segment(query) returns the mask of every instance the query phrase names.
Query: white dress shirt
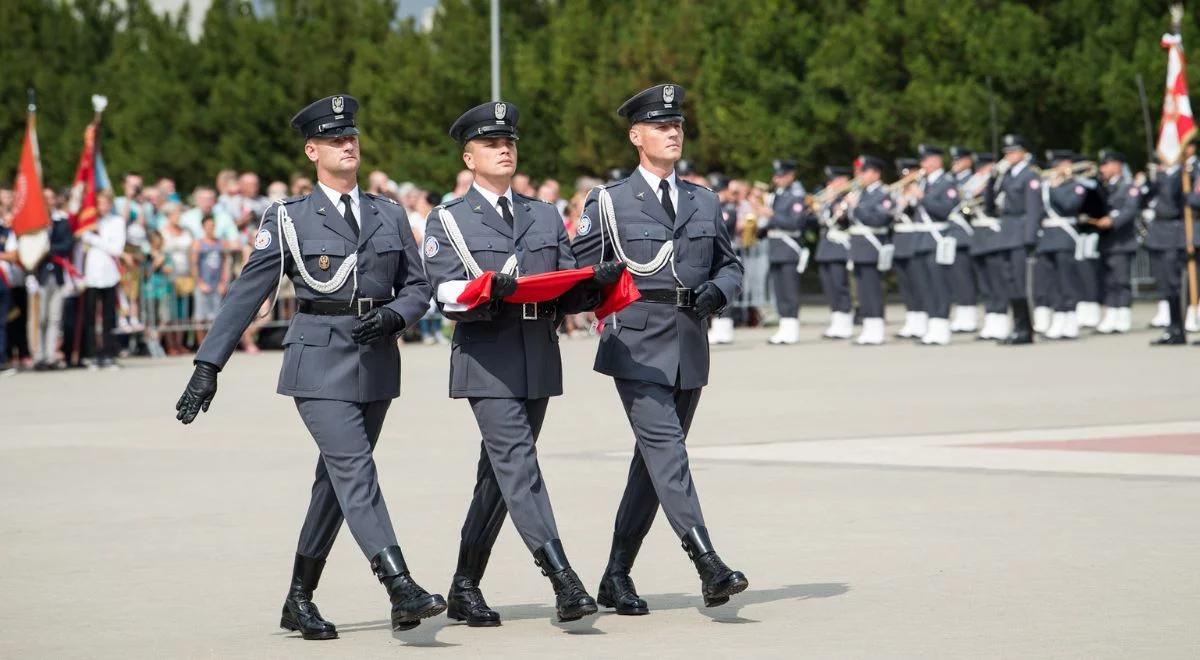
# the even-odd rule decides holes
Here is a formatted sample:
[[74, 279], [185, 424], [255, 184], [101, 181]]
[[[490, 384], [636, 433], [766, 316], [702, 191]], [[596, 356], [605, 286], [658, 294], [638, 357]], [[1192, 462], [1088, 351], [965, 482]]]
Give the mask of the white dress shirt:
[[[341, 200], [342, 194], [336, 191], [322, 183], [318, 182], [319, 186], [330, 200], [332, 201], [338, 213], [344, 218], [345, 214], [344, 204]], [[349, 192], [351, 207], [357, 225], [361, 228], [360, 197], [358, 185]]]
[[114, 213], [110, 214], [99, 220], [94, 230], [84, 233], [81, 238], [82, 243], [87, 246], [84, 263], [84, 282], [88, 288], [108, 288], [118, 285], [120, 278], [119, 261], [124, 251], [126, 240], [126, 222], [123, 217]]
[[[663, 179], [645, 169], [642, 165], [638, 165], [638, 171], [648, 184], [654, 193], [655, 197], [661, 200], [661, 192], [659, 189], [660, 183]], [[674, 170], [666, 177], [669, 187], [669, 193], [672, 206], [678, 214], [678, 198], [679, 192]]]
[[503, 213], [499, 205], [499, 200], [501, 196], [508, 200], [509, 213], [513, 213], [513, 203], [511, 187], [508, 187], [502, 195], [498, 195], [478, 185], [478, 183], [472, 183], [472, 187], [480, 194], [484, 197], [501, 218], [503, 218]]

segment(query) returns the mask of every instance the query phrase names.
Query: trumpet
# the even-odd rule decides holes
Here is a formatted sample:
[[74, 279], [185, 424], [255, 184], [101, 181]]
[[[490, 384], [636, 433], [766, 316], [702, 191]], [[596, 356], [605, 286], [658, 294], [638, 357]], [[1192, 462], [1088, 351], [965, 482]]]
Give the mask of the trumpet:
[[885, 185], [885, 190], [892, 195], [897, 195], [903, 192], [907, 187], [920, 179], [925, 174], [920, 168], [914, 168], [906, 174], [896, 181]]
[[746, 216], [743, 223], [740, 234], [741, 242], [744, 247], [750, 247], [757, 243], [758, 239], [758, 215], [751, 214]]
[[823, 207], [828, 206], [844, 193], [848, 191], [852, 191], [862, 189], [862, 184], [857, 177], [849, 179], [844, 183], [832, 184], [825, 186], [822, 190], [815, 194], [806, 195], [806, 204], [812, 211], [817, 212]]

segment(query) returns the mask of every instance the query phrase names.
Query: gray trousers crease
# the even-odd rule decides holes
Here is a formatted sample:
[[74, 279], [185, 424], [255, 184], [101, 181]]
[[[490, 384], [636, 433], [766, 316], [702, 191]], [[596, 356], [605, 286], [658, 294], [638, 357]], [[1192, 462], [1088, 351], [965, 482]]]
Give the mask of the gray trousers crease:
[[321, 559], [327, 557], [344, 519], [365, 556], [370, 559], [386, 547], [397, 545], [394, 529], [379, 486], [373, 451], [391, 400], [360, 403], [333, 400], [296, 398], [295, 403], [305, 424], [318, 446], [320, 453], [308, 511], [299, 539], [297, 553]]
[[640, 540], [649, 532], [660, 503], [675, 534], [681, 538], [693, 527], [704, 526], [704, 520], [690, 470], [685, 443], [700, 398], [701, 388], [685, 390], [648, 382], [622, 379], [613, 379], [630, 422], [636, 441], [625, 490], [617, 512], [614, 528], [615, 534]]
[[770, 265], [769, 270], [772, 286], [775, 294], [777, 310], [781, 318], [791, 318], [798, 317], [801, 297], [801, 274], [796, 271], [796, 263], [778, 263]]
[[875, 265], [860, 263], [856, 263], [853, 273], [857, 283], [858, 300], [862, 318], [883, 318], [883, 294], [881, 274]]
[[[531, 552], [559, 536], [547, 489], [538, 463], [535, 445], [549, 399], [469, 398], [470, 403], [482, 436], [482, 448], [476, 488], [463, 530], [463, 541], [467, 543], [469, 537], [485, 541], [488, 548], [494, 543], [506, 509], [522, 539]], [[500, 496], [500, 502], [496, 502], [496, 493]]]
[[954, 263], [949, 268], [951, 298], [954, 305], [963, 306], [974, 306], [978, 299], [973, 261], [968, 250], [958, 249]]
[[829, 304], [831, 311], [847, 313], [852, 312], [852, 305], [850, 291], [848, 270], [844, 261], [819, 263], [819, 275], [823, 290]]

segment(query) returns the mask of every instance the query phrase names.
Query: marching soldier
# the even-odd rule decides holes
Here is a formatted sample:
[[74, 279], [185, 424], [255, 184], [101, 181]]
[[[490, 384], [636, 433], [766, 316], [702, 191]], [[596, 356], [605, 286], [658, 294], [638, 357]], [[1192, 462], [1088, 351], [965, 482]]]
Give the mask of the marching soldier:
[[874, 156], [861, 156], [857, 162], [857, 178], [863, 188], [854, 206], [849, 210], [850, 258], [854, 265], [853, 271], [857, 286], [859, 305], [862, 318], [862, 330], [854, 342], [859, 345], [879, 345], [885, 342], [884, 305], [881, 271], [890, 268], [890, 228], [895, 210], [895, 203], [881, 182], [884, 161]]
[[918, 160], [913, 158], [898, 158], [895, 162], [900, 179], [893, 185], [900, 188], [900, 211], [893, 229], [894, 263], [899, 287], [906, 310], [904, 323], [896, 336], [902, 338], [920, 338], [926, 334], [928, 326], [927, 297], [931, 284], [927, 281], [925, 269], [917, 263], [916, 250], [920, 239], [913, 216], [917, 215], [916, 202], [918, 191], [917, 177], [921, 175]]
[[987, 265], [990, 276], [1000, 295], [1007, 299], [1013, 315], [1013, 332], [1000, 342], [1005, 345], [1020, 345], [1033, 343], [1033, 331], [1027, 291], [1027, 255], [1033, 253], [1043, 212], [1040, 177], [1028, 166], [1031, 159], [1027, 140], [1015, 134], [1006, 134], [1003, 139], [1004, 165], [995, 176], [994, 182], [987, 190], [984, 201], [987, 215], [997, 218], [999, 231], [988, 243]]
[[943, 234], [949, 227], [949, 217], [959, 204], [958, 192], [955, 178], [944, 171], [943, 164], [943, 150], [939, 147], [923, 144], [917, 149], [923, 174], [917, 191], [918, 235], [913, 266], [922, 270], [921, 279], [929, 284], [926, 294], [928, 321], [926, 332], [921, 338], [922, 345], [946, 345], [950, 343], [950, 272], [957, 250]]
[[1186, 244], [1183, 216], [1185, 197], [1182, 185], [1182, 165], [1163, 162], [1150, 187], [1149, 207], [1154, 214], [1145, 241], [1145, 246], [1149, 253], [1151, 268], [1160, 301], [1168, 307], [1169, 321], [1162, 335], [1150, 343], [1154, 345], [1182, 345], [1187, 344], [1181, 305], [1182, 282]]
[[293, 280], [299, 309], [284, 338], [285, 353], [277, 393], [294, 397], [298, 411], [320, 450], [307, 516], [301, 531], [292, 580], [282, 611], [281, 628], [300, 632], [305, 639], [337, 638], [336, 626], [324, 619], [311, 599], [343, 519], [390, 597], [392, 629], [406, 631], [447, 608], [443, 597], [427, 593], [411, 578], [379, 486], [373, 454], [390, 402], [399, 395], [400, 360], [395, 336], [425, 314], [431, 293], [404, 209], [382, 197], [361, 192], [356, 181], [360, 160], [355, 98], [343, 95], [320, 99], [300, 111], [290, 122], [305, 138], [304, 153], [316, 166], [318, 186], [311, 194], [276, 202], [266, 210], [248, 262], [228, 293], [195, 361], [195, 371], [177, 405], [177, 418], [187, 425], [210, 406], [217, 389], [217, 377], [260, 307], [286, 274]]
[[683, 89], [673, 84], [652, 86], [626, 101], [617, 112], [630, 121], [629, 138], [638, 151], [640, 165], [628, 179], [590, 192], [581, 218], [590, 220], [590, 229], [578, 233], [573, 246], [580, 264], [596, 264], [613, 254], [628, 266], [642, 295], [642, 299], [605, 320], [595, 364], [596, 371], [613, 377], [637, 441], [624, 494], [616, 518], [612, 549], [596, 600], [603, 606], [615, 608], [618, 614], [646, 614], [649, 605], [638, 596], [629, 571], [660, 504], [698, 572], [706, 607], [720, 605], [749, 586], [745, 575], [728, 567], [713, 549], [688, 463], [685, 442], [702, 389], [708, 378], [709, 356], [705, 333], [706, 320], [739, 294], [744, 271], [723, 228], [717, 196], [707, 189], [676, 180], [673, 168], [683, 149]]
[[1108, 212], [1104, 217], [1088, 221], [1099, 232], [1100, 266], [1103, 287], [1102, 296], [1105, 307], [1104, 316], [1096, 331], [1103, 334], [1130, 332], [1131, 327], [1131, 262], [1138, 248], [1136, 220], [1141, 211], [1142, 191], [1128, 175], [1123, 154], [1112, 150], [1102, 150], [1098, 157], [1104, 197]]
[[796, 177], [796, 161], [787, 159], [778, 159], [773, 162], [773, 182], [775, 189], [769, 216], [764, 213], [759, 219], [758, 230], [768, 239], [769, 276], [775, 296], [779, 320], [778, 330], [767, 342], [773, 345], [796, 344], [800, 338], [799, 319], [801, 273], [806, 266], [807, 250], [802, 246], [805, 221], [805, 189]]
[[1041, 269], [1037, 272], [1045, 277], [1043, 286], [1052, 310], [1051, 322], [1045, 333], [1047, 339], [1076, 339], [1080, 333], [1076, 309], [1082, 287], [1079, 269], [1076, 264], [1081, 237], [1076, 227], [1088, 190], [1073, 176], [1072, 169], [1074, 153], [1069, 150], [1048, 150], [1046, 156], [1053, 170], [1040, 189], [1045, 214], [1038, 237], [1036, 252]]
[[978, 289], [978, 296], [984, 307], [984, 320], [976, 340], [1002, 340], [1010, 334], [1009, 318], [1007, 314], [1008, 301], [1001, 293], [1000, 285], [994, 282], [987, 266], [987, 256], [991, 251], [991, 245], [999, 235], [999, 220], [986, 214], [983, 201], [993, 182], [992, 174], [995, 167], [995, 155], [988, 153], [978, 153], [975, 160], [977, 170], [963, 187], [962, 197], [969, 202], [970, 225], [974, 231], [970, 248], [971, 261]]
[[821, 233], [815, 256], [822, 288], [831, 310], [830, 324], [822, 336], [828, 339], [847, 339], [852, 336], [854, 321], [847, 265], [850, 259], [850, 237], [846, 230], [849, 225], [844, 201], [851, 187], [850, 178], [853, 172], [851, 168], [840, 166], [826, 166], [825, 171], [827, 182], [822, 194], [823, 202], [820, 214]]
[[[518, 108], [511, 103], [497, 102], [474, 106], [455, 121], [448, 132], [462, 147], [465, 166], [474, 173], [474, 182], [465, 195], [433, 210], [428, 219], [424, 250], [426, 269], [444, 315], [457, 322], [452, 344], [449, 396], [468, 399], [482, 436], [474, 494], [462, 530], [458, 564], [450, 590], [448, 616], [474, 627], [500, 625], [500, 615], [488, 606], [478, 586], [507, 512], [554, 590], [559, 621], [573, 621], [598, 611], [566, 557], [537, 459], [535, 446], [550, 398], [562, 394], [562, 372], [556, 325], [566, 315], [592, 308], [599, 300], [599, 285], [615, 283], [624, 266], [610, 261], [597, 266], [592, 281], [578, 286], [552, 303], [514, 304], [501, 301], [516, 290], [516, 276], [574, 269], [575, 261], [563, 223], [553, 205], [512, 192], [511, 181], [517, 169]], [[457, 302], [466, 285], [485, 271], [493, 271], [492, 303], [468, 311]], [[584, 218], [578, 230], [586, 234], [591, 229]]]
[[[974, 333], [977, 329], [977, 293], [971, 253], [974, 230], [957, 206], [948, 216], [949, 224], [944, 234], [956, 241], [956, 253], [954, 261], [949, 270], [950, 297], [953, 306], [950, 327], [952, 333]], [[969, 197], [966, 192], [973, 176], [974, 153], [963, 146], [951, 146], [948, 151], [951, 163], [951, 171], [961, 202]]]

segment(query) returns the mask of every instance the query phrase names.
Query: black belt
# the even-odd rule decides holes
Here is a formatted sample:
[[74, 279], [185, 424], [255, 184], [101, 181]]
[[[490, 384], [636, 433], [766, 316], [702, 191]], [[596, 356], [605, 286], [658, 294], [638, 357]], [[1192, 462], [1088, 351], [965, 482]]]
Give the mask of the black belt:
[[694, 307], [695, 301], [694, 290], [684, 287], [679, 287], [674, 289], [660, 289], [640, 290], [641, 295], [640, 300], [647, 302], [665, 304], [671, 304], [681, 308], [690, 308]]
[[298, 313], [322, 316], [361, 316], [372, 309], [384, 306], [393, 300], [389, 299], [358, 298], [349, 303], [336, 301], [309, 301], [301, 300], [298, 304]]
[[552, 302], [542, 302], [540, 303], [503, 303], [496, 317], [509, 319], [532, 320], [557, 320], [557, 305]]

